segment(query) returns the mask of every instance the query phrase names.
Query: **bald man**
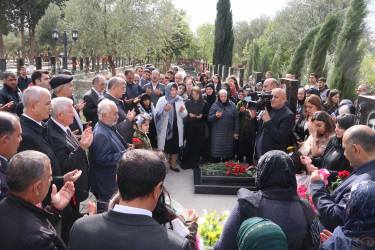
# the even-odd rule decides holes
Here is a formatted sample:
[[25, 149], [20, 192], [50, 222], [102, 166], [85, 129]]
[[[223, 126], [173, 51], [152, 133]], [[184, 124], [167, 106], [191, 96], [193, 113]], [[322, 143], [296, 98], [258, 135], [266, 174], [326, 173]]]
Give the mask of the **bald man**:
[[286, 151], [286, 149], [290, 144], [291, 133], [293, 132], [295, 115], [285, 104], [287, 98], [285, 90], [278, 88], [272, 90], [271, 110], [265, 110], [257, 121], [256, 110], [249, 110], [251, 118], [250, 122], [252, 131], [257, 131], [255, 143], [255, 160], [259, 159], [264, 154], [272, 150], [279, 150]]
[[269, 92], [276, 88], [278, 88], [278, 84], [277, 80], [273, 78], [269, 78], [264, 81], [263, 87], [263, 91], [265, 92]]
[[337, 187], [331, 195], [327, 189], [326, 189], [323, 177], [317, 169], [311, 174], [311, 185], [310, 187], [314, 204], [319, 213], [321, 223], [323, 224], [324, 228], [332, 232], [338, 226], [343, 226], [345, 213], [344, 209], [348, 200], [348, 196], [353, 186], [358, 183], [365, 181], [375, 181], [375, 132], [365, 125], [357, 125], [351, 127], [344, 132], [342, 146], [344, 149], [344, 154], [350, 164], [354, 169], [350, 176], [345, 179], [342, 184]]

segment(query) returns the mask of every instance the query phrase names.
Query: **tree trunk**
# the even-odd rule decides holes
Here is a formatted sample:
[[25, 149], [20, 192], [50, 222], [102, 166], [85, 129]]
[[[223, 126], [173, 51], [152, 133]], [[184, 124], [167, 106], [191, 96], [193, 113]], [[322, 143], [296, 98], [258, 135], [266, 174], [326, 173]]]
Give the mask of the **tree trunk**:
[[23, 60], [24, 61], [25, 61], [26, 49], [25, 32], [24, 18], [23, 13], [21, 13], [20, 22], [20, 28], [19, 26], [21, 37], [21, 46], [22, 50], [21, 57]]
[[112, 56], [108, 56], [108, 61], [111, 69], [112, 75], [112, 76], [116, 76], [116, 72], [115, 63], [113, 61]]
[[34, 65], [35, 45], [35, 25], [29, 24], [29, 32], [30, 42], [29, 61], [29, 65]]
[[163, 65], [162, 70], [162, 72], [167, 72], [169, 69], [171, 65], [172, 57], [174, 55], [170, 54], [166, 54], [166, 58]]

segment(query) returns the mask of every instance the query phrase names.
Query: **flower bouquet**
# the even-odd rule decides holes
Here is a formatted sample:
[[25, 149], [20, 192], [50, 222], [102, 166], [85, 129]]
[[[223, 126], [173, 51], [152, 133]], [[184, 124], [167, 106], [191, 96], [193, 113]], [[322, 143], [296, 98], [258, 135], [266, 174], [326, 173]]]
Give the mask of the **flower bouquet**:
[[133, 138], [132, 140], [133, 144], [135, 147], [140, 145], [141, 143], [141, 141], [137, 138]]
[[251, 177], [255, 177], [256, 173], [256, 169], [255, 166], [250, 166], [248, 163], [244, 164], [236, 163], [226, 161], [228, 162], [222, 163], [224, 162], [218, 163], [211, 163], [202, 165], [201, 168], [202, 174], [207, 175], [221, 175], [234, 176]]
[[316, 214], [316, 209], [314, 205], [312, 200], [312, 196], [310, 192], [308, 192], [308, 190], [306, 186], [304, 185], [300, 185], [302, 186], [299, 186], [297, 190], [297, 194], [303, 198], [303, 199], [307, 200], [313, 209], [315, 214]]
[[331, 189], [333, 190], [339, 186], [350, 174], [350, 172], [346, 170], [338, 172], [338, 177], [336, 181], [331, 184]]

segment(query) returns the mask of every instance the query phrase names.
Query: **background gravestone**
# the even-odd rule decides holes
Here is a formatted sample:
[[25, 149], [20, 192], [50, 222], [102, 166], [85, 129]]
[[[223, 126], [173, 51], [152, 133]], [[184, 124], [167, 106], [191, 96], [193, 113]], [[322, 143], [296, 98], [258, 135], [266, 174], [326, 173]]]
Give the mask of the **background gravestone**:
[[296, 114], [297, 101], [298, 89], [299, 85], [299, 81], [298, 80], [283, 78], [282, 79], [281, 77], [280, 82], [282, 85], [285, 85], [285, 89], [287, 96], [287, 101], [289, 102], [291, 109], [292, 112]]
[[359, 95], [358, 98], [356, 113], [356, 119], [355, 124], [360, 124], [368, 126], [374, 130], [375, 132], [375, 96], [369, 95]]

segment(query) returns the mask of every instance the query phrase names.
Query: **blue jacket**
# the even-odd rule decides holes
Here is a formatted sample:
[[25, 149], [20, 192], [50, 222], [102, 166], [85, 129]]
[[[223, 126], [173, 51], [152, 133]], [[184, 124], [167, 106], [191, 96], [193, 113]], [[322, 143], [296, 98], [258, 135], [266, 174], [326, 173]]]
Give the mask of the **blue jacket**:
[[364, 181], [369, 180], [375, 181], [375, 159], [360, 166], [356, 167], [349, 177], [344, 180], [342, 184], [337, 187], [331, 195], [328, 191], [323, 181], [316, 181], [311, 184], [310, 188], [314, 204], [319, 213], [320, 218], [322, 223], [326, 229], [332, 232], [338, 226], [344, 226], [344, 209], [348, 200], [348, 197], [351, 191], [352, 186], [357, 183]]
[[118, 162], [124, 153], [128, 146], [127, 144], [123, 145], [113, 130], [102, 122], [98, 120], [98, 122], [95, 126], [93, 133], [93, 142], [90, 147], [89, 156], [90, 169], [89, 170], [89, 181], [91, 186], [91, 190], [93, 193], [106, 194], [113, 194], [117, 190], [116, 177], [116, 167]]

